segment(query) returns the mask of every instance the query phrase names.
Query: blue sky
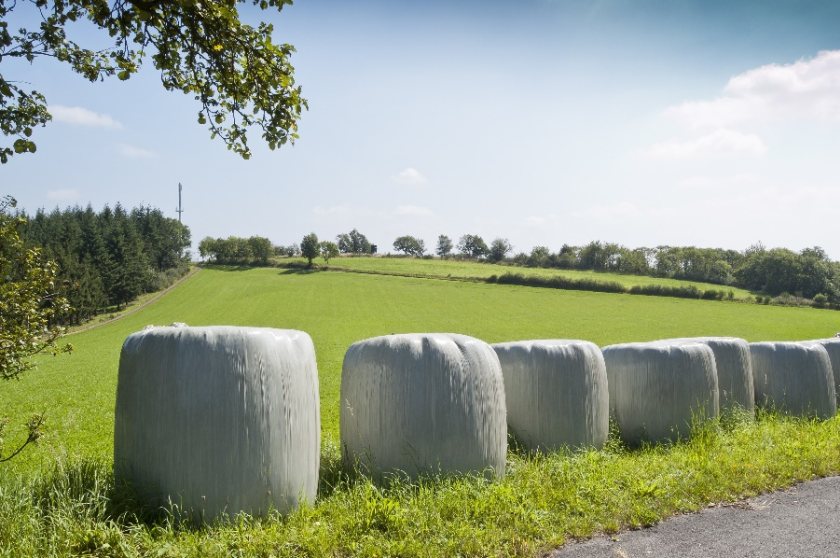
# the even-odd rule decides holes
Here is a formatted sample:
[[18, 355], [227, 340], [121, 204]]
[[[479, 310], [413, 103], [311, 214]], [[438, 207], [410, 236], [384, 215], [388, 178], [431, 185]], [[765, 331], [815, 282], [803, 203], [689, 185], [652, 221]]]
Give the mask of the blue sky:
[[[187, 96], [164, 92], [151, 66], [130, 80], [90, 84], [49, 60], [26, 65], [3, 64], [4, 75], [29, 82], [46, 94], [56, 120], [37, 132], [38, 153], [0, 167], [0, 191], [13, 194], [27, 210], [77, 204], [151, 204], [174, 216], [178, 182], [184, 183], [184, 217], [196, 242], [204, 236], [263, 235], [280, 245], [298, 241], [309, 231], [329, 239], [356, 226], [385, 251], [398, 235], [413, 234], [433, 246], [438, 234], [509, 238], [517, 252], [541, 244], [553, 249], [598, 239], [633, 246], [671, 244], [744, 248], [756, 242], [799, 249], [818, 244], [840, 260], [838, 154], [840, 140], [840, 2], [566, 1], [557, 0], [413, 2], [300, 0], [281, 13], [249, 11], [245, 18], [264, 17], [275, 23], [276, 39], [296, 45], [296, 77], [310, 103], [296, 145], [272, 152], [253, 139], [254, 157], [247, 163], [228, 151], [195, 122], [197, 108]], [[90, 35], [91, 44], [104, 46], [104, 40]]]

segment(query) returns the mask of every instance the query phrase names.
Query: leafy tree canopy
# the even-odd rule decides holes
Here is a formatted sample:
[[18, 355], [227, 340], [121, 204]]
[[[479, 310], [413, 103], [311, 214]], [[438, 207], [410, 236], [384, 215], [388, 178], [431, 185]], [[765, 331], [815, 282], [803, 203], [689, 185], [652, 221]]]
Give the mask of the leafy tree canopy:
[[463, 256], [471, 258], [480, 258], [485, 256], [489, 253], [489, 249], [481, 236], [477, 235], [465, 234], [459, 240], [457, 247], [458, 250]]
[[453, 244], [451, 239], [445, 235], [439, 235], [437, 245], [436, 251], [437, 255], [443, 258], [447, 257], [451, 252], [453, 248]]
[[322, 257], [326, 263], [329, 263], [329, 260], [339, 256], [339, 250], [337, 244], [333, 242], [329, 241], [321, 241], [320, 244], [320, 252]]
[[[280, 10], [293, 0], [223, 0], [208, 2], [197, 0], [0, 0], [0, 71], [3, 61], [16, 59], [31, 62], [40, 57], [54, 58], [92, 82], [115, 76], [126, 81], [148, 60], [159, 71], [163, 87], [193, 96], [199, 105], [198, 122], [208, 126], [212, 137], [219, 137], [232, 150], [247, 159], [251, 154], [246, 133], [249, 128], [258, 127], [269, 147], [273, 149], [297, 138], [297, 121], [307, 104], [294, 80], [294, 69], [289, 60], [295, 48], [288, 44], [275, 44], [272, 39], [273, 25], [260, 22], [255, 28], [239, 20], [239, 4], [252, 4], [262, 10], [273, 9]], [[0, 72], [0, 130], [10, 143], [0, 143], [0, 163], [5, 163], [15, 154], [34, 153], [33, 129], [51, 120], [45, 96]], [[104, 50], [87, 48], [76, 42], [71, 35], [81, 21], [90, 22], [110, 37], [111, 47]], [[37, 27], [11, 29], [10, 22], [15, 9], [36, 9]]]
[[499, 238], [495, 238], [492, 242], [488, 250], [487, 257], [488, 260], [494, 263], [501, 262], [506, 257], [508, 253], [512, 251], [512, 246], [507, 239]]
[[[71, 350], [70, 346], [58, 347], [55, 342], [63, 330], [55, 324], [71, 309], [65, 299], [57, 294], [56, 276], [57, 268], [56, 263], [42, 259], [40, 250], [36, 248], [26, 248], [19, 231], [26, 224], [26, 219], [7, 213], [15, 204], [15, 200], [8, 196], [0, 199], [0, 302], [0, 380], [12, 380], [33, 367], [31, 356], [48, 349], [54, 353]], [[43, 417], [37, 414], [27, 422], [28, 436], [24, 443], [9, 455], [2, 455], [2, 440], [6, 419], [0, 420], [0, 462], [6, 461], [21, 451], [25, 446], [39, 438]]]
[[404, 252], [407, 255], [418, 257], [422, 256], [425, 251], [425, 245], [424, 240], [408, 235], [398, 237], [394, 242], [393, 246], [395, 250]]
[[350, 254], [368, 254], [372, 253], [372, 246], [365, 235], [354, 228], [349, 233], [339, 234], [336, 238], [338, 248], [341, 253]]
[[308, 264], [311, 268], [313, 260], [320, 254], [320, 243], [317, 236], [314, 232], [304, 236], [300, 244], [301, 255], [308, 260]]

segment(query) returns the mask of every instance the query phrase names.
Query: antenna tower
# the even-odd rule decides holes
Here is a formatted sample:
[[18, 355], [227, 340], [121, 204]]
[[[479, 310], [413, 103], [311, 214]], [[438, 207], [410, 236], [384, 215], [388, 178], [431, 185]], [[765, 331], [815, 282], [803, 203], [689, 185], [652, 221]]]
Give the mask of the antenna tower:
[[181, 216], [184, 211], [182, 207], [182, 185], [180, 182], [178, 185], [178, 207], [176, 210], [179, 216], [179, 223], [182, 221]]

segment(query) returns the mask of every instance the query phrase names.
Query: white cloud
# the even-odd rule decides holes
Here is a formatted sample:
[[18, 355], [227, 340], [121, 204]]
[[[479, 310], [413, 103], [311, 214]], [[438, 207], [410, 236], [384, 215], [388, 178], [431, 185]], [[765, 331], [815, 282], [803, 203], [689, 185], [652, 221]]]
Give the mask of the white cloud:
[[121, 155], [128, 158], [137, 159], [148, 159], [155, 158], [159, 155], [156, 152], [127, 144], [119, 144], [118, 148]]
[[392, 177], [394, 181], [400, 184], [411, 185], [421, 185], [426, 183], [427, 181], [426, 177], [419, 171], [416, 168], [408, 167]]
[[645, 154], [651, 158], [661, 160], [681, 160], [694, 159], [712, 156], [736, 155], [741, 156], [760, 156], [766, 153], [767, 148], [760, 136], [728, 129], [719, 129], [698, 138], [683, 141], [673, 140], [655, 144], [646, 150]]
[[55, 121], [73, 125], [91, 127], [118, 129], [122, 128], [122, 124], [106, 114], [101, 114], [82, 107], [71, 107], [60, 105], [51, 105], [47, 108]]
[[400, 216], [429, 217], [435, 215], [430, 208], [412, 205], [403, 205], [397, 207], [394, 212], [395, 215]]
[[840, 50], [821, 52], [814, 58], [787, 64], [771, 64], [759, 67], [734, 76], [729, 80], [720, 96], [711, 100], [688, 102], [673, 106], [665, 110], [666, 115], [692, 128], [724, 127], [746, 122], [756, 122], [774, 119], [799, 118], [840, 121]]
[[70, 201], [78, 199], [80, 195], [79, 191], [75, 189], [60, 189], [56, 190], [51, 190], [47, 192], [47, 198], [52, 201]]

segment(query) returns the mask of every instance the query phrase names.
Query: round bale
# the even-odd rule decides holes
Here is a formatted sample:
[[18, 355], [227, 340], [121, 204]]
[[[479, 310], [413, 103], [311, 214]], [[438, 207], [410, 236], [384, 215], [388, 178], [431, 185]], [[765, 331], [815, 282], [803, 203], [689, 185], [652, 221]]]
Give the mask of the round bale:
[[822, 345], [827, 351], [832, 368], [834, 381], [836, 398], [840, 401], [840, 338], [834, 337], [835, 338], [819, 339], [811, 341], [809, 342]]
[[713, 350], [708, 346], [700, 343], [664, 344], [660, 342], [632, 343], [608, 346], [603, 351], [607, 370], [611, 413], [618, 425], [622, 439], [629, 445], [637, 445], [643, 442], [667, 442], [686, 437], [694, 420], [716, 418], [719, 414], [718, 384]]
[[272, 509], [285, 513], [297, 507], [301, 500], [314, 501], [318, 484], [320, 445], [320, 422], [317, 369], [313, 343], [308, 335], [302, 331], [238, 327], [181, 327], [152, 327], [128, 336], [121, 350], [115, 414], [114, 462], [116, 482], [129, 484], [142, 502], [156, 506], [172, 503], [196, 519], [210, 521], [220, 516], [243, 512], [260, 516]]
[[341, 386], [340, 433], [345, 460], [362, 466], [377, 480], [390, 473], [405, 474], [412, 478], [422, 474], [479, 472], [496, 477], [504, 476], [507, 444], [506, 416], [503, 380], [498, 358], [490, 345], [471, 337], [452, 334], [401, 334], [378, 337], [358, 342], [349, 347], [344, 359]]
[[836, 414], [836, 398], [834, 381], [831, 364], [827, 351], [822, 345], [809, 342], [804, 343], [784, 342], [762, 342], [750, 344], [755, 381], [755, 397], [757, 406], [773, 408], [793, 415], [826, 419]]
[[508, 426], [524, 447], [530, 450], [552, 451], [564, 447], [602, 447], [607, 439], [609, 427], [609, 396], [604, 358], [598, 346], [591, 342], [572, 340], [532, 340], [497, 344], [492, 346], [499, 358], [503, 374]]
[[701, 343], [710, 347], [714, 354], [718, 380], [719, 398], [719, 407], [721, 413], [739, 408], [753, 414], [755, 406], [753, 374], [749, 343], [743, 339], [731, 337], [697, 337], [695, 338], [681, 338], [664, 340], [659, 342], [664, 344], [687, 343]]

